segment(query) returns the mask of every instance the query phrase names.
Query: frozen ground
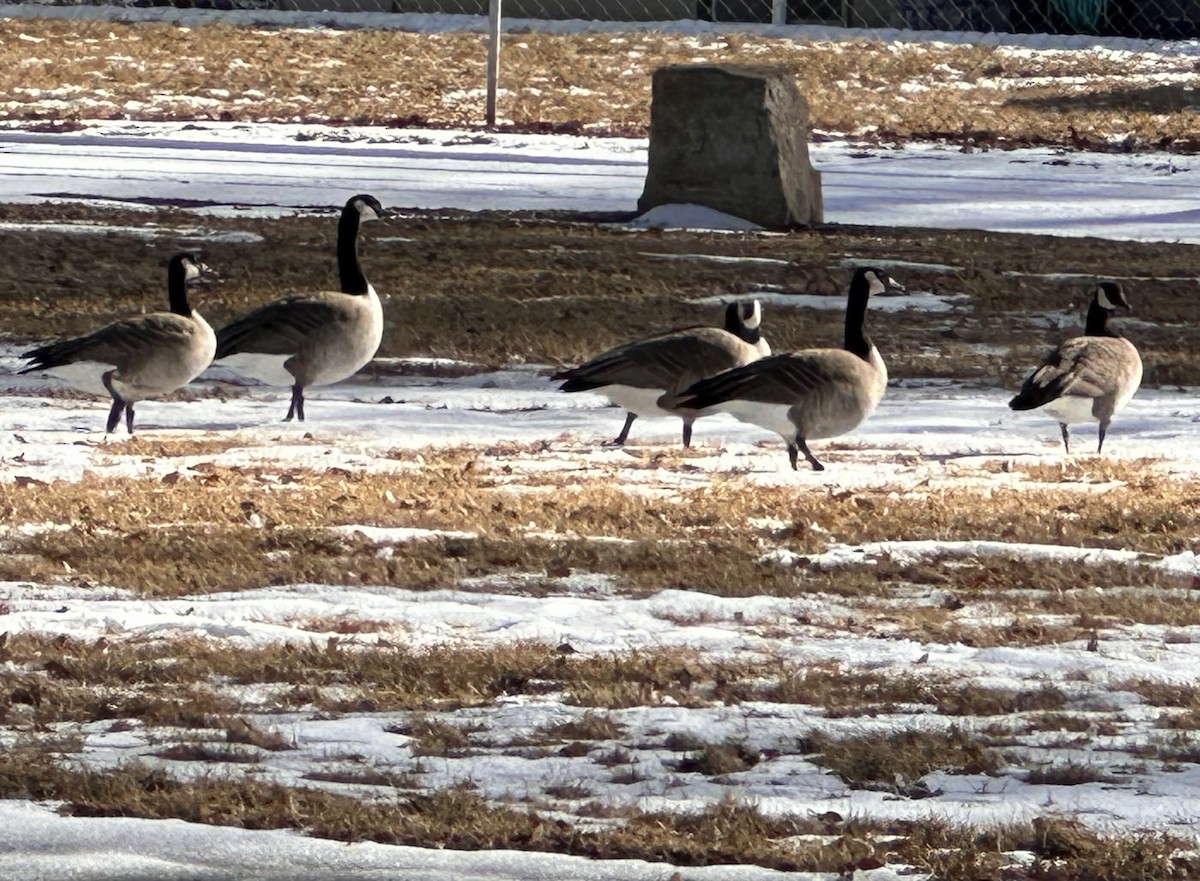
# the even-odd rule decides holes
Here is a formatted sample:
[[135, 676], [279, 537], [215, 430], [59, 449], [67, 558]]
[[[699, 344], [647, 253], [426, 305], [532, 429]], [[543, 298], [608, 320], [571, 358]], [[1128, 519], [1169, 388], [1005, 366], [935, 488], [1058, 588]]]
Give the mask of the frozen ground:
[[[755, 483], [811, 488], [919, 490], [1013, 482], [1012, 464], [1063, 460], [1053, 421], [1007, 410], [1005, 391], [944, 381], [895, 383], [872, 420], [842, 443], [813, 445], [830, 470], [791, 472], [778, 438], [721, 416], [696, 424], [697, 454], [669, 474], [621, 467], [678, 441], [678, 422], [638, 420], [629, 451], [599, 446], [620, 427], [621, 414], [593, 395], [561, 395], [535, 366], [451, 379], [370, 377], [311, 394], [306, 425], [278, 423], [287, 402], [280, 389], [232, 387], [227, 401], [145, 402], [138, 409], [141, 436], [165, 439], [220, 437], [246, 441], [221, 452], [177, 457], [121, 454], [103, 434], [104, 402], [48, 397], [44, 379], [14, 376], [16, 347], [0, 348], [0, 479], [29, 485], [92, 474], [194, 477], [203, 463], [386, 471], [397, 464], [378, 455], [391, 448], [549, 441], [542, 454], [488, 458], [514, 482], [543, 471], [607, 475], [667, 492], [702, 485], [714, 475], [735, 471]], [[298, 620], [367, 613], [417, 644], [487, 645], [518, 639], [565, 641], [581, 653], [687, 644], [711, 656], [765, 655], [895, 674], [957, 675], [967, 684], [1018, 689], [1070, 681], [1073, 712], [1121, 715], [1123, 728], [1072, 748], [1053, 731], [1028, 749], [1036, 762], [1094, 761], [1108, 767], [1154, 733], [1158, 712], [1118, 686], [1134, 676], [1190, 681], [1200, 632], [1134, 624], [1108, 628], [1100, 653], [1076, 643], [988, 648], [922, 643], [846, 627], [860, 613], [852, 599], [724, 599], [685, 590], [638, 598], [619, 595], [603, 577], [579, 573], [549, 600], [481, 584], [431, 593], [300, 585], [151, 602], [102, 585], [0, 584], [0, 629], [123, 639], [198, 637], [248, 646], [329, 638], [295, 626]], [[136, 125], [54, 135], [9, 131], [0, 134], [0, 201], [27, 202], [53, 197], [105, 202], [190, 198], [209, 200], [199, 211], [256, 210], [277, 213], [343, 202], [347, 190], [372, 191], [390, 206], [628, 211], [635, 204], [644, 171], [644, 144], [544, 137], [338, 130], [298, 143], [293, 127]], [[1189, 242], [1200, 241], [1189, 159], [1150, 156], [1058, 157], [1039, 151], [969, 154], [931, 146], [891, 151], [828, 143], [813, 150], [825, 178], [827, 216], [837, 222], [958, 226]], [[291, 877], [296, 862], [312, 867], [310, 877], [667, 879], [672, 867], [516, 854], [470, 854], [317, 842], [287, 834], [190, 827], [178, 822], [60, 818], [42, 804], [0, 803], [0, 846], [6, 878]], [[1118, 780], [1069, 787], [934, 773], [925, 781], [937, 794], [917, 801], [846, 787], [822, 769], [792, 755], [784, 768], [767, 762], [721, 786], [702, 778], [673, 787], [613, 785], [593, 764], [519, 760], [482, 747], [476, 754], [433, 767], [430, 786], [471, 779], [497, 799], [535, 788], [548, 778], [586, 781], [596, 799], [648, 808], [702, 806], [726, 794], [753, 800], [768, 811], [904, 817], [936, 816], [969, 822], [1027, 819], [1048, 811], [1077, 815], [1104, 830], [1180, 828], [1200, 821], [1198, 772], [1121, 766]], [[1106, 454], [1115, 459], [1147, 459], [1164, 475], [1191, 480], [1200, 468], [1195, 442], [1200, 409], [1194, 390], [1144, 389], [1113, 425]], [[740, 738], [763, 750], [823, 723], [813, 708], [753, 704], [684, 708], [664, 703], [620, 711], [623, 725], [650, 738], [667, 730]], [[299, 746], [262, 765], [276, 779], [299, 782], [310, 763], [350, 750], [384, 766], [400, 762], [405, 738], [383, 731], [389, 719], [367, 713], [317, 721], [296, 714], [258, 719]], [[867, 565], [879, 555], [1010, 555], [1015, 559], [1078, 559], [1079, 549], [1044, 546], [893, 543], [885, 547], [832, 545], [815, 565]], [[451, 722], [481, 721], [487, 736], [510, 735], [579, 713], [551, 694], [448, 715]], [[150, 732], [85, 726], [83, 761], [108, 768], [149, 749]], [[944, 725], [945, 719], [916, 708], [911, 712], [832, 721], [840, 732]], [[1200, 577], [1191, 551], [1155, 559], [1121, 557], [1119, 549], [1109, 558]], [[346, 524], [396, 553], [423, 533]], [[684, 878], [767, 878], [766, 869], [686, 870]], [[962, 620], [985, 621], [996, 612], [985, 604], [960, 609]], [[663, 752], [647, 745], [639, 762], [665, 769]], [[697, 224], [694, 212], [661, 212], [665, 223]], [[1094, 429], [1079, 428], [1076, 449], [1094, 449]], [[911, 601], [936, 605], [945, 598], [933, 586]], [[941, 310], [948, 301], [927, 295], [910, 303]], [[45, 524], [9, 524], [4, 540]], [[200, 386], [230, 379], [215, 369]]]

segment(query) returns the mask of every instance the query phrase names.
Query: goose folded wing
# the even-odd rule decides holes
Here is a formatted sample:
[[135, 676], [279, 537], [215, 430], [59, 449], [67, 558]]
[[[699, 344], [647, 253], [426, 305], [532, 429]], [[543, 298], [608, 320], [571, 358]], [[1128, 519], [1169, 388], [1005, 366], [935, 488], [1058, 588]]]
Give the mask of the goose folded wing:
[[85, 336], [62, 341], [27, 352], [24, 356], [34, 363], [23, 372], [80, 361], [94, 361], [121, 367], [137, 357], [161, 348], [168, 348], [185, 344], [197, 331], [196, 325], [188, 319], [170, 313], [154, 313], [117, 322]]
[[793, 403], [801, 400], [840, 378], [845, 371], [840, 370], [836, 351], [834, 358], [818, 358], [805, 353], [782, 354], [761, 359], [693, 384], [680, 397], [681, 404], [700, 409], [733, 400], [741, 400], [769, 403], [784, 402]]
[[274, 355], [293, 355], [308, 337], [317, 330], [337, 322], [341, 316], [334, 305], [325, 300], [311, 297], [291, 297], [270, 303], [222, 328], [217, 335], [217, 359], [240, 352], [249, 352]]
[[1105, 381], [1098, 347], [1091, 345], [1095, 340], [1084, 337], [1068, 341], [1050, 353], [1036, 371], [1028, 377], [1017, 397], [1023, 402], [1035, 406], [1053, 401], [1067, 394], [1095, 397], [1104, 394]]
[[631, 343], [608, 352], [564, 374], [565, 378], [589, 383], [592, 388], [608, 385], [622, 385], [639, 388], [671, 390], [679, 389], [734, 362], [729, 353], [712, 340], [701, 335], [678, 333]]

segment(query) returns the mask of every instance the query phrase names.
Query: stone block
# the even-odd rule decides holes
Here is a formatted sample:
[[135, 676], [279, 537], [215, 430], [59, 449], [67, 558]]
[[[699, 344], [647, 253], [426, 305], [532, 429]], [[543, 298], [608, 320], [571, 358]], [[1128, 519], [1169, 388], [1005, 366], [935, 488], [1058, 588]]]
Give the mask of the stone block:
[[808, 153], [808, 107], [792, 76], [784, 70], [730, 65], [679, 65], [660, 68], [653, 74], [648, 173], [638, 208], [643, 212], [662, 204], [697, 203], [768, 227], [808, 226], [823, 223], [820, 176], [811, 165]]

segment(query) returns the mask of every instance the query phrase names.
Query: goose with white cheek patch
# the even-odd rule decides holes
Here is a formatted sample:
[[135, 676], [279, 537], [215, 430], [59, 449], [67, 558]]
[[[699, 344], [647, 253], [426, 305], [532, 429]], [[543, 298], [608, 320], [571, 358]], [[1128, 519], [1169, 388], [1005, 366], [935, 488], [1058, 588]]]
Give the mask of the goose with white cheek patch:
[[697, 382], [680, 394], [679, 405], [725, 413], [779, 434], [786, 441], [790, 464], [796, 470], [800, 452], [817, 472], [825, 469], [808, 448], [807, 441], [839, 436], [855, 429], [875, 410], [887, 387], [887, 369], [876, 347], [862, 330], [870, 296], [905, 289], [879, 269], [861, 268], [855, 271], [849, 287], [843, 348], [807, 349], [768, 357]]
[[761, 307], [758, 301], [730, 303], [727, 307], [724, 328], [700, 326], [680, 328], [614, 348], [577, 367], [557, 373], [552, 379], [565, 381], [560, 390], [567, 392], [596, 391], [627, 411], [624, 426], [612, 444], [623, 445], [637, 416], [673, 416], [683, 419], [682, 442], [685, 448], [690, 446], [693, 422], [705, 414], [698, 408], [678, 405], [676, 395], [698, 380], [753, 361], [771, 352], [761, 333]]
[[348, 200], [340, 215], [337, 239], [337, 261], [341, 290], [291, 295], [269, 303], [218, 330], [216, 359], [234, 370], [272, 384], [292, 387], [291, 403], [285, 421], [304, 420], [304, 388], [332, 384], [353, 375], [373, 358], [382, 340], [383, 318], [380, 298], [366, 278], [359, 263], [357, 245], [361, 224], [387, 217], [383, 208], [375, 197], [361, 193]]
[[113, 401], [105, 431], [112, 433], [124, 412], [127, 431], [133, 433], [135, 402], [163, 396], [187, 384], [211, 363], [216, 349], [216, 339], [212, 328], [188, 302], [187, 287], [211, 270], [192, 255], [182, 252], [172, 257], [168, 264], [168, 299], [170, 311], [138, 315], [116, 322], [87, 335], [39, 347], [23, 354], [30, 364], [19, 372], [44, 371], [86, 391], [110, 395]]
[[1135, 346], [1108, 326], [1108, 318], [1118, 309], [1133, 312], [1121, 286], [1114, 282], [1102, 282], [1095, 288], [1087, 315], [1084, 335], [1066, 341], [1048, 354], [1041, 364], [1025, 381], [1020, 391], [1008, 404], [1014, 410], [1038, 410], [1059, 421], [1065, 452], [1069, 453], [1069, 424], [1089, 421], [1099, 423], [1097, 453], [1101, 452], [1108, 428], [1114, 415], [1126, 405], [1140, 386], [1143, 370], [1141, 359]]

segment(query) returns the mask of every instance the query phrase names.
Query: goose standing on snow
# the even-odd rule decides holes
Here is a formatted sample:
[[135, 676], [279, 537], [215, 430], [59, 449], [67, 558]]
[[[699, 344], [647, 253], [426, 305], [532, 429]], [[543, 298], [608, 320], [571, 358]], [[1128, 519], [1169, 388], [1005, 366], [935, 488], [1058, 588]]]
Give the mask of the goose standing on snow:
[[693, 384], [679, 396], [679, 405], [726, 413], [779, 434], [786, 442], [791, 467], [797, 470], [798, 454], [802, 453], [815, 471], [825, 470], [806, 445], [809, 440], [839, 436], [853, 430], [872, 413], [883, 396], [887, 382], [887, 369], [876, 347], [862, 331], [869, 297], [893, 289], [901, 292], [904, 288], [879, 269], [861, 268], [855, 272], [848, 289], [844, 349], [808, 349], [764, 358]]
[[1141, 359], [1134, 345], [1107, 326], [1108, 318], [1118, 308], [1133, 312], [1121, 286], [1114, 282], [1102, 282], [1095, 288], [1087, 316], [1084, 335], [1067, 340], [1052, 351], [1025, 381], [1020, 391], [1008, 404], [1014, 410], [1039, 410], [1059, 421], [1065, 451], [1069, 453], [1069, 424], [1090, 421], [1099, 422], [1097, 454], [1101, 451], [1112, 417], [1127, 404], [1139, 387], [1143, 371]]
[[596, 391], [627, 411], [624, 426], [612, 444], [620, 446], [626, 442], [632, 424], [638, 416], [675, 416], [683, 419], [682, 443], [685, 448], [690, 446], [693, 421], [705, 414], [694, 408], [678, 406], [675, 400], [677, 393], [699, 379], [748, 363], [770, 353], [769, 345], [761, 335], [761, 306], [757, 300], [748, 303], [730, 303], [727, 307], [724, 328], [698, 326], [675, 329], [653, 337], [625, 344], [599, 355], [582, 365], [554, 374], [553, 380], [566, 380], [559, 390], [567, 392]]
[[304, 420], [304, 388], [332, 384], [352, 375], [372, 360], [382, 340], [383, 318], [379, 297], [364, 275], [358, 259], [357, 242], [361, 224], [386, 217], [384, 210], [375, 197], [363, 194], [349, 198], [340, 215], [337, 240], [337, 259], [341, 290], [292, 295], [266, 304], [222, 328], [218, 333], [216, 359], [239, 371], [271, 384], [291, 386], [291, 403], [285, 421]]
[[134, 403], [167, 394], [190, 382], [212, 362], [216, 348], [214, 331], [201, 315], [189, 306], [186, 287], [209, 269], [191, 254], [181, 253], [171, 258], [168, 264], [168, 298], [170, 311], [138, 315], [116, 322], [87, 335], [39, 347], [22, 354], [31, 363], [19, 372], [45, 371], [87, 391], [110, 395], [113, 401], [105, 431], [112, 433], [124, 412], [127, 431], [133, 433]]

